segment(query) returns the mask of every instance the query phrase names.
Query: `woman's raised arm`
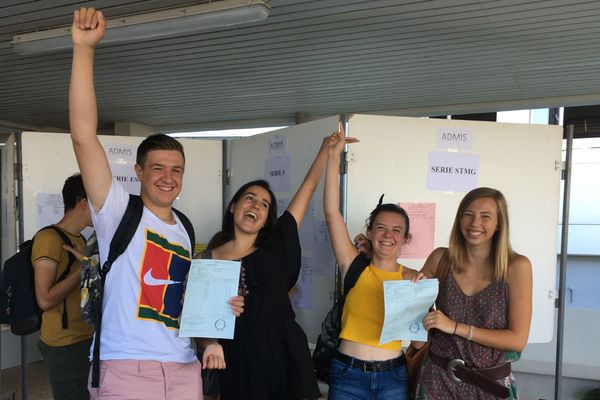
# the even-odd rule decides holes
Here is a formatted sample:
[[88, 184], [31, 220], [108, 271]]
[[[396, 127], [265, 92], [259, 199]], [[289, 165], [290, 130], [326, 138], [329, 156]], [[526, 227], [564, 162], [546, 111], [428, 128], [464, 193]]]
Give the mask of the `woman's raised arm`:
[[334, 254], [342, 272], [342, 280], [351, 262], [359, 254], [351, 239], [339, 209], [340, 200], [339, 191], [339, 174], [340, 158], [346, 144], [358, 141], [353, 138], [345, 138], [342, 127], [330, 139], [327, 148], [327, 163], [324, 188], [323, 206], [325, 217]]

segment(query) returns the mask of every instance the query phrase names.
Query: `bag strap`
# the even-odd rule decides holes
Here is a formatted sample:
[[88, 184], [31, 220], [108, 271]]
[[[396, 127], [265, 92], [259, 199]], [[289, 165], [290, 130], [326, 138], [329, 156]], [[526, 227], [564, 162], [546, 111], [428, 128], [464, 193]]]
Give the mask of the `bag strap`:
[[200, 254], [201, 258], [204, 259], [211, 259], [212, 257], [212, 250], [207, 248], [208, 249], [204, 249]]
[[[63, 243], [71, 247], [73, 247], [72, 243], [68, 236], [65, 234], [63, 230], [58, 227], [54, 225], [49, 226], [45, 227], [40, 230], [51, 229], [55, 231], [60, 237]], [[57, 283], [65, 279], [70, 272], [71, 265], [72, 265], [76, 258], [72, 253], [67, 251], [68, 259], [68, 264], [63, 272], [56, 281]]]
[[[74, 262], [76, 258], [71, 252], [67, 251], [68, 259], [67, 265], [65, 269], [58, 278], [55, 283], [61, 282], [63, 280], [67, 277], [71, 270], [71, 267]], [[63, 243], [73, 248], [72, 242], [64, 231], [58, 227], [54, 225], [49, 226], [45, 227], [40, 230], [51, 229], [55, 231], [60, 237]], [[63, 311], [61, 321], [62, 329], [68, 329], [68, 325], [67, 300], [66, 296], [63, 300]]]
[[343, 292], [344, 296], [352, 289], [358, 280], [360, 276], [364, 270], [371, 262], [371, 260], [363, 254], [359, 253], [355, 258], [348, 269], [345, 276], [344, 281], [344, 288]]
[[143, 204], [140, 196], [130, 194], [126, 210], [120, 222], [110, 243], [108, 256], [100, 271], [101, 278], [104, 284], [106, 275], [110, 270], [114, 262], [127, 248], [137, 229], [143, 213]]
[[172, 209], [175, 214], [176, 214], [186, 230], [190, 240], [191, 248], [191, 253], [190, 257], [194, 257], [195, 239], [195, 234], [193, 226], [191, 222], [185, 214], [173, 207]]
[[447, 248], [442, 255], [440, 259], [437, 267], [434, 276], [438, 278], [440, 288], [440, 292], [445, 285], [447, 276], [450, 270], [450, 265]]

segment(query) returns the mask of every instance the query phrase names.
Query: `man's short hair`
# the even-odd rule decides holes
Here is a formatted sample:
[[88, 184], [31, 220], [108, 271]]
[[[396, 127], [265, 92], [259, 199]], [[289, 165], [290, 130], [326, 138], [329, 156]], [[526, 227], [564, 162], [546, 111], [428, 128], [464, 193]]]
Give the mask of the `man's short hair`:
[[82, 179], [81, 174], [78, 173], [71, 176], [66, 179], [62, 189], [62, 194], [65, 214], [69, 210], [74, 208], [81, 199], [87, 199], [87, 195], [83, 183]]
[[179, 141], [165, 134], [155, 134], [150, 136], [149, 136], [141, 142], [137, 149], [136, 163], [143, 169], [148, 153], [153, 150], [174, 150], [180, 152], [185, 162], [185, 156], [183, 147]]

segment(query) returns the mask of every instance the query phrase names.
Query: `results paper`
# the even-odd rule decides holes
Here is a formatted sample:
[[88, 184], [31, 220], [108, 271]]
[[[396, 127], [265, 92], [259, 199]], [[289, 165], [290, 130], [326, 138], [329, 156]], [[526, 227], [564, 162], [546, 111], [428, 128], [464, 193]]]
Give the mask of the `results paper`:
[[195, 337], [232, 339], [234, 334], [235, 317], [228, 302], [231, 298], [237, 295], [240, 276], [241, 262], [209, 259], [193, 259], [188, 276], [180, 325], [179, 337]]
[[413, 283], [408, 280], [394, 280], [384, 281], [384, 296], [385, 310], [384, 323], [380, 338], [380, 344], [384, 344], [394, 340], [406, 340], [427, 341], [427, 332], [422, 323], [422, 319], [427, 313], [437, 297], [439, 284], [437, 279], [428, 279]]

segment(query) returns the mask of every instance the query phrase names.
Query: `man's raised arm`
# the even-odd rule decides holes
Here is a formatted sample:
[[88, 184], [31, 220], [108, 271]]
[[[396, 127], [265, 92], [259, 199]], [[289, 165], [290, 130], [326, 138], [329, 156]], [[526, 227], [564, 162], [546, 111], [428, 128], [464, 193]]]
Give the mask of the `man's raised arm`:
[[96, 211], [100, 210], [104, 204], [110, 188], [112, 178], [110, 168], [103, 148], [96, 135], [97, 127], [97, 109], [93, 75], [94, 55], [95, 48], [103, 36], [106, 28], [106, 22], [101, 12], [91, 8], [82, 8], [74, 12], [72, 29], [73, 51], [72, 71], [69, 92], [69, 108], [71, 136], [76, 157], [86, 190], [87, 195]]

